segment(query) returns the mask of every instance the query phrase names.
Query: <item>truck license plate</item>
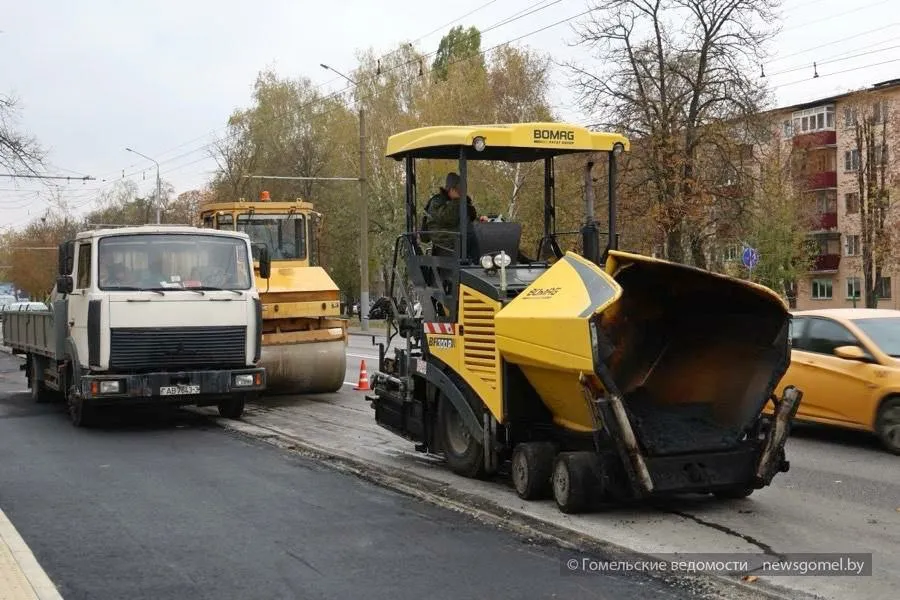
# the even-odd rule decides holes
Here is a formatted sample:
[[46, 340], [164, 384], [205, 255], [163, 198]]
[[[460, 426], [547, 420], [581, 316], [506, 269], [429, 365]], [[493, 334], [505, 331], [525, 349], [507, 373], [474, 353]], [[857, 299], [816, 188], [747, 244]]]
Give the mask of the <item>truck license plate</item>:
[[160, 389], [160, 395], [166, 396], [173, 395], [191, 395], [200, 393], [200, 385], [176, 385], [174, 386], [162, 386]]

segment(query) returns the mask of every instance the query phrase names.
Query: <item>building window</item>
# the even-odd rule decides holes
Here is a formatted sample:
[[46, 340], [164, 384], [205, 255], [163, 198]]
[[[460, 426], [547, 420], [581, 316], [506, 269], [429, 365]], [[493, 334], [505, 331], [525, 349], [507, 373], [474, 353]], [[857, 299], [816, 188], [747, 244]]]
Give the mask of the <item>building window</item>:
[[848, 107], [844, 109], [844, 126], [849, 128], [855, 126], [858, 120], [858, 109], [854, 107]]
[[845, 235], [845, 256], [855, 256], [859, 255], [860, 251], [860, 235]]
[[857, 171], [859, 167], [859, 153], [857, 149], [854, 149], [845, 151], [845, 171], [851, 172], [852, 171]]
[[859, 277], [848, 277], [847, 280], [847, 298], [850, 299], [856, 298], [860, 298], [861, 294], [861, 285]]
[[887, 118], [887, 102], [884, 100], [879, 100], [874, 103], [873, 108], [873, 120], [876, 124], [880, 123]]
[[837, 194], [836, 190], [819, 190], [814, 192], [816, 204], [816, 209], [819, 214], [828, 213], [837, 213]]
[[832, 299], [832, 279], [814, 279], [812, 282], [812, 299]]
[[880, 299], [891, 299], [891, 277], [882, 277], [876, 280], [875, 289], [876, 296]]
[[792, 133], [795, 135], [825, 130], [830, 130], [834, 129], [834, 105], [828, 105], [808, 109], [792, 113]]
[[854, 192], [845, 194], [845, 212], [848, 214], [855, 214], [859, 213], [860, 207], [859, 194]]
[[878, 145], [874, 150], [874, 157], [875, 165], [879, 166], [882, 164], [882, 160], [887, 161], [888, 159], [888, 149], [886, 145]]
[[790, 120], [785, 120], [782, 125], [783, 129], [783, 137], [788, 138], [792, 137], [793, 133], [792, 129], [792, 125]]

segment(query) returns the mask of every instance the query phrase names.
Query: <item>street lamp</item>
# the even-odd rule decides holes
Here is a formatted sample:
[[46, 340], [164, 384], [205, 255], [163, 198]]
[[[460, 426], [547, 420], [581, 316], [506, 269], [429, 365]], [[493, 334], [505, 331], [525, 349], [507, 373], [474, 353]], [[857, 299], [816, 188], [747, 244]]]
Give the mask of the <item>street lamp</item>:
[[[359, 208], [360, 222], [360, 318], [362, 331], [367, 331], [369, 324], [368, 314], [369, 302], [368, 244], [367, 185], [365, 165], [365, 113], [361, 102], [358, 102], [359, 108], [359, 168], [360, 204]], [[325, 64], [319, 64], [324, 69], [329, 70], [344, 78], [354, 86], [358, 86], [357, 82], [346, 75]]]
[[156, 167], [156, 182], [157, 186], [156, 205], [156, 223], [161, 224], [160, 204], [161, 200], [161, 189], [160, 180], [159, 163], [155, 160], [145, 155], [130, 148], [126, 148], [126, 151], [129, 151], [155, 163]]

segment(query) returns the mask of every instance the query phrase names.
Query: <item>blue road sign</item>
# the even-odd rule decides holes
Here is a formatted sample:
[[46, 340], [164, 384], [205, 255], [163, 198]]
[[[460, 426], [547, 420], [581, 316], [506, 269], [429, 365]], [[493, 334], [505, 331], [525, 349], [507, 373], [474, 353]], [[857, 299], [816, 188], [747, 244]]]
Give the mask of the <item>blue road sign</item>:
[[745, 247], [742, 254], [742, 262], [745, 267], [752, 269], [758, 264], [759, 260], [759, 252], [755, 249], [751, 247]]

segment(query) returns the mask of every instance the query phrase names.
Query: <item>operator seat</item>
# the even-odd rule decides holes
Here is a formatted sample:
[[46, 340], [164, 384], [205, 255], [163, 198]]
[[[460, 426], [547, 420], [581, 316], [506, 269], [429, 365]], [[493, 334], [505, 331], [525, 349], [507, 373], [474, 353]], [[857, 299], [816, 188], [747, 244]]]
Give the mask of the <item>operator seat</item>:
[[511, 259], [511, 264], [517, 264], [519, 257], [519, 248], [522, 232], [522, 224], [517, 222], [489, 221], [473, 223], [475, 243], [475, 250], [472, 254], [478, 257], [488, 254], [498, 253], [503, 250]]

